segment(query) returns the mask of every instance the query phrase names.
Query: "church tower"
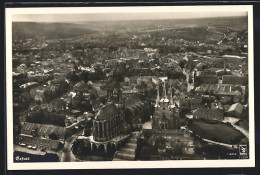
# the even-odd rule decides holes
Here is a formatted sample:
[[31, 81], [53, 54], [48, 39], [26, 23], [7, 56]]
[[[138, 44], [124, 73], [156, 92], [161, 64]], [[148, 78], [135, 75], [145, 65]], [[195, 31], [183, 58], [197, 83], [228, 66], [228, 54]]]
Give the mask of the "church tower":
[[179, 112], [179, 108], [175, 107], [174, 109], [173, 118], [173, 129], [179, 130], [180, 128], [180, 121]]
[[167, 96], [166, 89], [165, 81], [163, 82], [163, 86], [162, 99], [159, 101], [164, 104], [163, 105], [163, 106], [170, 101], [168, 100]]
[[159, 108], [160, 107], [159, 102], [160, 104], [160, 99], [159, 90], [159, 86], [155, 87], [157, 88], [157, 96], [156, 101], [155, 108]]
[[[125, 98], [124, 100], [123, 95], [121, 89], [119, 88], [117, 92], [118, 102], [117, 106], [120, 122], [124, 125], [125, 123]], [[121, 126], [121, 128], [123, 127], [125, 126]]]
[[170, 87], [169, 87], [167, 92], [166, 87], [166, 82], [164, 81], [161, 85], [163, 89], [162, 92], [162, 96], [160, 100], [159, 86], [158, 88], [157, 86], [157, 94], [155, 107], [155, 111], [153, 119], [153, 128], [156, 129], [179, 129], [180, 125], [179, 110], [175, 103], [175, 101], [173, 97], [172, 88], [171, 84]]
[[169, 89], [170, 93], [170, 101], [169, 108], [173, 109], [175, 106], [175, 104], [173, 100], [172, 89], [171, 84]]

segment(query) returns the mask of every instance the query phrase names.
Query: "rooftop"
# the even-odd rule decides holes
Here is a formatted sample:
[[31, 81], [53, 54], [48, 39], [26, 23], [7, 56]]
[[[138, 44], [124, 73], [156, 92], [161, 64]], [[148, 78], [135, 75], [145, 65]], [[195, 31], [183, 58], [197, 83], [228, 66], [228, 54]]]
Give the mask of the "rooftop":
[[62, 127], [53, 125], [49, 125], [41, 124], [31, 123], [25, 122], [23, 126], [22, 127], [21, 133], [24, 134], [32, 135], [31, 134], [31, 133], [33, 130], [37, 130], [38, 133], [40, 133], [40, 135], [51, 135], [49, 134], [54, 133], [59, 137], [63, 137], [66, 131], [66, 127]]
[[242, 112], [244, 107], [242, 107], [244, 106], [239, 103], [234, 103], [236, 104], [232, 104], [228, 111], [228, 112], [235, 111], [241, 114]]
[[109, 118], [118, 114], [118, 112], [115, 105], [114, 104], [110, 104], [108, 105], [107, 105], [101, 108], [97, 114], [95, 119], [98, 120], [104, 120], [109, 119]]

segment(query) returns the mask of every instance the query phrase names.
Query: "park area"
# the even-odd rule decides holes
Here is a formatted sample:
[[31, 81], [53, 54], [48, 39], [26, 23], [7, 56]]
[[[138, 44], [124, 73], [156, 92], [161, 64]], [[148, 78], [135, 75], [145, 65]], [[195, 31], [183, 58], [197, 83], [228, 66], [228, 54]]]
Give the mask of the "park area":
[[221, 123], [208, 123], [201, 121], [193, 121], [193, 122], [188, 125], [190, 126], [188, 126], [190, 130], [198, 135], [203, 138], [223, 143], [232, 144], [238, 144], [244, 137], [244, 135], [237, 130], [235, 129], [231, 126], [227, 124]]

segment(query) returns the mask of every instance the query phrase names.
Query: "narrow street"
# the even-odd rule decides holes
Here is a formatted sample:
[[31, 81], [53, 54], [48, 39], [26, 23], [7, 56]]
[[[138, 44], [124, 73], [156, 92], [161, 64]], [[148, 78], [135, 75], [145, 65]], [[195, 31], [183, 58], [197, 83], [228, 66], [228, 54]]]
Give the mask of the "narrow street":
[[[189, 82], [189, 78], [191, 73], [192, 76], [194, 72], [192, 71], [190, 74], [186, 69], [183, 69], [183, 73], [186, 77], [187, 88], [187, 92], [188, 92], [194, 88], [194, 84], [192, 83], [191, 85]], [[194, 79], [193, 80], [194, 82]]]
[[[210, 24], [207, 29], [207, 30], [212, 32], [216, 34], [223, 34], [223, 38], [216, 44], [219, 45], [220, 45], [226, 37], [226, 34], [223, 32], [218, 31], [214, 29], [213, 28], [215, 27], [211, 28]], [[229, 33], [229, 29], [226, 28], [227, 32], [228, 33]]]
[[219, 142], [214, 141], [203, 138], [202, 139], [202, 140], [207, 142], [210, 143], [223, 146], [230, 148], [238, 148], [238, 146], [237, 145], [233, 145]]
[[72, 144], [76, 139], [82, 132], [80, 132], [72, 136], [67, 140], [66, 141], [64, 147], [62, 151], [61, 160], [61, 162], [75, 162], [77, 159], [72, 152], [71, 148], [72, 146]]
[[216, 44], [220, 45], [226, 37], [226, 35], [227, 34], [223, 33], [223, 39], [222, 37], [221, 41], [220, 41]]
[[248, 138], [247, 139], [249, 138], [249, 132], [243, 128], [235, 124], [238, 120], [239, 122], [239, 119], [238, 118], [230, 117], [225, 117], [225, 119], [223, 121], [224, 123], [229, 122], [234, 128], [238, 130], [244, 135]]
[[249, 138], [249, 132], [241, 127], [237, 125], [233, 124], [232, 125], [233, 127], [238, 130], [247, 137], [248, 140]]

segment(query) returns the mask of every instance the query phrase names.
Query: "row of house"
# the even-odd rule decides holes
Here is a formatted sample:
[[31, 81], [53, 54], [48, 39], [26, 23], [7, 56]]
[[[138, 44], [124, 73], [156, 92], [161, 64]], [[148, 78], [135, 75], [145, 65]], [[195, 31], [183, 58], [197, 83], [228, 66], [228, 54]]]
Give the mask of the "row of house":
[[193, 111], [191, 118], [189, 114], [187, 117], [189, 118], [198, 119], [215, 120], [219, 120], [219, 121], [223, 120], [225, 115], [228, 116], [241, 117], [242, 112], [244, 111], [245, 107], [239, 103], [235, 103], [223, 110], [219, 109], [213, 109], [199, 108]]

